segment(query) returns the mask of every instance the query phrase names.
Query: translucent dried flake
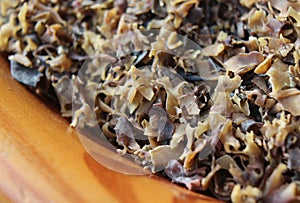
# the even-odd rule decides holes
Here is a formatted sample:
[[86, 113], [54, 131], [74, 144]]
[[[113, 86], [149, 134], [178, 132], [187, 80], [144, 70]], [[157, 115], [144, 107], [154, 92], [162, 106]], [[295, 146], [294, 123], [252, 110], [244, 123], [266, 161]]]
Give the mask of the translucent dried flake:
[[277, 92], [277, 93], [271, 95], [277, 99], [278, 103], [277, 105], [279, 106], [280, 110], [288, 111], [289, 112], [293, 115], [298, 116], [300, 116], [300, 107], [299, 109], [298, 104], [300, 97], [300, 92], [299, 90], [295, 88], [293, 88], [286, 90], [282, 91], [282, 90]]
[[72, 104], [72, 97], [73, 93], [74, 79], [73, 79], [68, 76], [64, 76], [58, 80], [57, 83], [54, 83], [53, 86], [57, 95], [59, 102], [61, 106], [61, 111], [62, 115], [66, 117], [70, 117], [72, 114], [72, 109], [70, 108]]
[[234, 186], [231, 196], [232, 201], [233, 199], [233, 203], [241, 203], [245, 202], [252, 203], [260, 201], [262, 199], [263, 195], [262, 191], [259, 188], [253, 187], [249, 185], [244, 188], [243, 189], [241, 185], [235, 185], [235, 188]]
[[269, 81], [272, 87], [272, 92], [276, 93], [277, 92], [283, 88], [286, 87], [290, 87], [291, 83], [291, 75], [288, 69], [288, 65], [282, 62], [282, 61], [278, 59], [274, 61], [274, 62], [266, 73], [270, 78], [269, 77]]
[[64, 53], [59, 56], [50, 60], [47, 60], [46, 63], [49, 64], [52, 69], [59, 72], [68, 71], [71, 67], [72, 65], [72, 61], [67, 57], [68, 56]]
[[20, 54], [19, 53], [9, 56], [9, 60], [15, 61], [16, 62], [26, 67], [30, 68], [32, 67], [32, 63], [28, 57], [23, 55], [24, 54]]
[[245, 73], [251, 70], [264, 61], [264, 57], [261, 53], [257, 52], [252, 52], [250, 53], [243, 53], [239, 54], [236, 56], [234, 56], [228, 60], [224, 63], [226, 67], [227, 70], [230, 71], [240, 74]]
[[267, 59], [266, 57], [265, 59], [262, 63], [257, 66], [254, 71], [257, 74], [263, 74], [267, 72], [271, 66], [272, 62], [273, 55], [268, 55]]

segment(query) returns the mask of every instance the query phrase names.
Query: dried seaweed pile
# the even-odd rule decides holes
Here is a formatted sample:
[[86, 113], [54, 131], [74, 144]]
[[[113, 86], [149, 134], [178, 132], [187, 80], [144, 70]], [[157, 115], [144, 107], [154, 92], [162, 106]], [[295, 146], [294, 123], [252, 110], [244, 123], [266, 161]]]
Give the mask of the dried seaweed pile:
[[[82, 101], [73, 119], [72, 126], [91, 126], [100, 125], [104, 134], [109, 140], [120, 148], [119, 152], [134, 154], [139, 163], [150, 168], [154, 173], [162, 170], [161, 174], [191, 190], [208, 193], [222, 200], [236, 202], [300, 202], [300, 106], [300, 69], [299, 65], [300, 51], [300, 2], [289, 0], [247, 0], [212, 0], [150, 0], [140, 1], [132, 0], [100, 1], [78, 0], [71, 1], [55, 0], [32, 0], [24, 1], [1, 0], [0, 5], [0, 51], [10, 52], [11, 74], [20, 82], [34, 89], [38, 94], [53, 95], [58, 98], [62, 114], [67, 117], [72, 115], [72, 90], [76, 76], [85, 59], [96, 54], [100, 57], [92, 60], [91, 70], [96, 70], [85, 74], [91, 79], [85, 86], [89, 85], [96, 88], [96, 94], [88, 94], [96, 104], [94, 108], [90, 108], [80, 96], [74, 100]], [[203, 46], [203, 50], [184, 50], [185, 37], [192, 40]], [[125, 33], [130, 33], [122, 42], [113, 45], [105, 43], [110, 39]], [[159, 32], [158, 37], [149, 41], [144, 31], [156, 28]], [[214, 68], [209, 78], [199, 74], [206, 72], [211, 64]], [[126, 56], [126, 47], [134, 47], [137, 51]], [[198, 59], [207, 59], [208, 63], [190, 63]], [[148, 50], [139, 49], [142, 41], [148, 45]], [[184, 37], [180, 39], [165, 30], [177, 33]], [[97, 114], [97, 120], [89, 119], [89, 114]], [[178, 56], [167, 53], [175, 50]], [[96, 75], [101, 76], [95, 81]]]

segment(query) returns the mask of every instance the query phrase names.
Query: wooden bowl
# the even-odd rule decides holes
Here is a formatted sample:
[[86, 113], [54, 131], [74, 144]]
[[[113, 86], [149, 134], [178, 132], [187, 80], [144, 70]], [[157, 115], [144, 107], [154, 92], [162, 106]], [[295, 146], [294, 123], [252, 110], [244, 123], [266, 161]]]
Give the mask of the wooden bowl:
[[111, 171], [98, 163], [87, 153], [81, 144], [74, 129], [69, 127], [69, 123], [58, 114], [53, 111], [30, 92], [11, 77], [7, 61], [0, 57], [0, 88], [1, 92], [0, 101], [0, 202], [70, 202], [74, 203], [93, 202], [165, 202], [163, 203], [179, 202], [210, 203], [219, 201], [190, 191], [155, 176], [131, 176]]

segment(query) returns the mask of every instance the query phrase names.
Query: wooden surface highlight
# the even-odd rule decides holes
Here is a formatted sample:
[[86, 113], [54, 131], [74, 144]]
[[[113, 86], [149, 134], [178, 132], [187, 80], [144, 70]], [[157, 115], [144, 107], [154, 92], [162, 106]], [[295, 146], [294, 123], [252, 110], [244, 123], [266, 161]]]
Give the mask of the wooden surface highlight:
[[130, 176], [114, 172], [104, 167], [94, 160], [85, 150], [81, 144], [74, 129], [70, 128], [67, 121], [58, 114], [51, 111], [48, 107], [12, 78], [9, 73], [8, 63], [4, 60], [0, 58], [0, 88], [1, 92], [0, 101], [0, 202], [64, 202], [81, 203], [86, 202], [90, 203], [97, 202], [111, 203], [112, 202], [192, 202], [196, 203], [217, 202], [216, 200], [189, 191], [176, 185], [160, 179], [147, 176]]

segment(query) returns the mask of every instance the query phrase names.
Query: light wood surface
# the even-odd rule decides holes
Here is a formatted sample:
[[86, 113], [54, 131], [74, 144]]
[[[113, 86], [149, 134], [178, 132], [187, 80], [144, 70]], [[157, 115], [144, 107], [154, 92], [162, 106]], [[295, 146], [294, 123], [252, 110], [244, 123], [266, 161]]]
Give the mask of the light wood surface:
[[109, 203], [114, 202], [162, 202], [166, 203], [173, 202], [191, 202], [196, 203], [217, 202], [216, 200], [194, 193], [169, 182], [153, 176], [132, 176], [116, 173], [104, 167], [94, 160], [85, 150], [81, 144], [74, 129], [70, 128], [68, 122], [58, 114], [54, 112], [10, 76], [7, 62], [0, 58], [0, 163], [0, 202], [60, 202], [58, 203], [70, 202], [74, 203], [93, 202]]

